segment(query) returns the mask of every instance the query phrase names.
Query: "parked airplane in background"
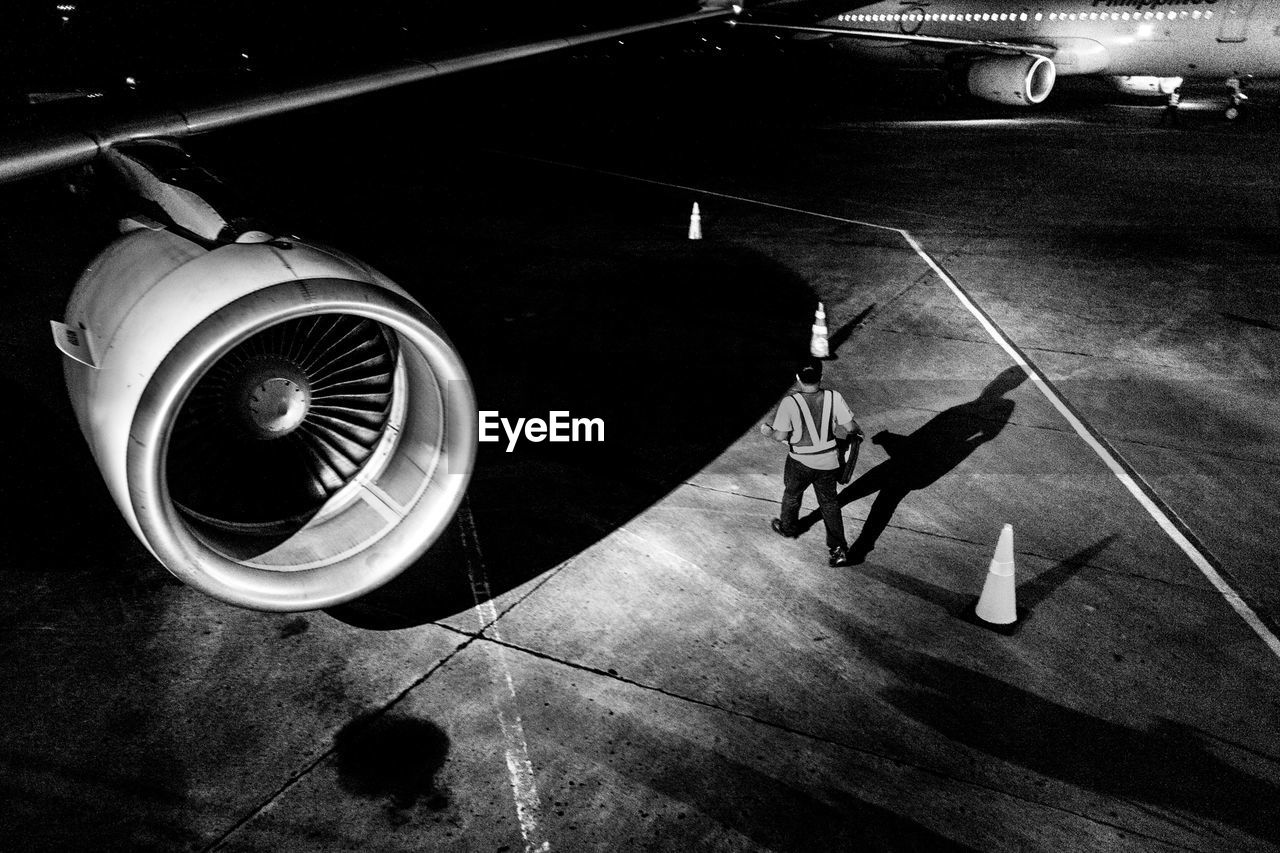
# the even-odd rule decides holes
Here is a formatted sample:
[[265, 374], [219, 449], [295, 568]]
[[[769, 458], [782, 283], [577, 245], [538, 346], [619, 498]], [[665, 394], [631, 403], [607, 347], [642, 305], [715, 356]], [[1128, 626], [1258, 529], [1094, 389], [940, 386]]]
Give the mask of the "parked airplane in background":
[[1280, 76], [1280, 0], [1054, 0], [1033, 4], [1001, 0], [888, 0], [851, 9], [806, 26], [748, 19], [732, 21], [735, 26], [765, 28], [809, 39], [840, 39], [843, 46], [872, 61], [906, 67], [931, 66], [951, 71], [951, 86], [976, 97], [1007, 105], [1037, 105], [1047, 99], [1059, 74], [1108, 76], [1124, 91], [1134, 94], [1169, 94], [1186, 78], [1227, 80], [1233, 78]]

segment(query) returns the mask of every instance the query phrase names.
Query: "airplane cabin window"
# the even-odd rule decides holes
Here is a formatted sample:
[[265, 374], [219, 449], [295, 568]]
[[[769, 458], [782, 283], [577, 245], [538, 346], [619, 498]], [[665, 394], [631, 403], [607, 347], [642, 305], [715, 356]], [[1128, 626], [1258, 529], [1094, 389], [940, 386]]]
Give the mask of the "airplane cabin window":
[[1036, 21], [1040, 21], [1044, 18], [1043, 17], [1042, 13], [1038, 12], [1035, 15], [1035, 19]]

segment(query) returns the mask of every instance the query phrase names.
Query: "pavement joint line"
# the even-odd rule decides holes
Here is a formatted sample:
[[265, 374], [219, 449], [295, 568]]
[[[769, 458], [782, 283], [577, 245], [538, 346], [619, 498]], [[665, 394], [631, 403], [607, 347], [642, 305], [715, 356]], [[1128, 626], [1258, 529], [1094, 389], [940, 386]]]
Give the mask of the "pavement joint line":
[[[1109, 576], [1121, 577], [1154, 583], [1197, 594], [1216, 595], [1218, 590], [1206, 590], [1201, 584], [1180, 582], [1151, 575], [1085, 563], [1081, 569], [1091, 569]], [[903, 532], [983, 548], [989, 547], [991, 543], [977, 541], [891, 522], [887, 527]], [[780, 505], [780, 500], [715, 487], [688, 481], [682, 484], [700, 490], [769, 504]], [[1022, 549], [1015, 549], [1015, 554], [1057, 564], [1063, 562], [1063, 557]], [[865, 522], [864, 518], [848, 512], [842, 507], [842, 516], [848, 521]], [[681, 506], [679, 510], [699, 512], [707, 510], [696, 506]], [[803, 503], [802, 508], [816, 513], [817, 506]], [[665, 507], [655, 506], [655, 510], [662, 511]]]
[[[867, 317], [867, 321], [872, 316], [883, 315], [888, 308], [901, 300], [912, 290], [926, 283], [931, 278], [927, 270], [908, 283], [881, 304], [875, 306], [873, 313]], [[873, 328], [877, 331], [890, 332], [895, 330], [883, 325], [879, 325]]]
[[487, 636], [478, 638], [514, 651], [574, 670], [588, 673], [678, 701], [696, 705], [811, 741], [869, 756], [961, 785], [992, 793], [1079, 818], [1088, 822], [1185, 850], [1194, 851], [1198, 849], [1139, 831], [1129, 827], [1065, 808], [1055, 803], [1040, 801], [1000, 787], [973, 779], [964, 778], [935, 768], [884, 752], [830, 738], [775, 720], [770, 720], [749, 712], [719, 705], [707, 700], [681, 694], [589, 665], [572, 661], [544, 652], [497, 638]]
[[[295, 786], [304, 780], [319, 766], [335, 754], [338, 745], [333, 741], [330, 746], [304, 765], [276, 790], [203, 849], [203, 853], [213, 853], [223, 847], [227, 841], [244, 827], [263, 813]], [[435, 663], [420, 677], [416, 679], [390, 700], [364, 718], [362, 728], [366, 728], [401, 702], [456, 656], [475, 641], [475, 637], [470, 637]]]
[[[1078, 568], [1082, 571], [1086, 569], [1095, 571], [1107, 577], [1116, 576], [1158, 584], [1180, 590], [1200, 594], [1207, 597], [1213, 595], [1213, 591], [1204, 589], [1201, 585], [1185, 584], [1148, 575], [1110, 569], [1085, 562]], [[978, 542], [931, 531], [891, 524], [889, 526], [901, 531], [929, 538], [939, 539], [984, 549], [990, 548], [990, 542]], [[628, 534], [640, 542], [655, 548], [705, 574], [705, 569], [677, 552], [638, 533], [620, 525], [618, 529]], [[1015, 550], [1015, 554], [1049, 563], [1051, 567], [1063, 563], [1064, 558], [1026, 550]], [[710, 488], [707, 490], [729, 495], [736, 493]]]
[[525, 155], [509, 155], [532, 162], [745, 203], [851, 225], [896, 232], [950, 289], [962, 306], [969, 310], [996, 343], [1024, 370], [1035, 385], [1145, 510], [1276, 657], [1280, 660], [1280, 640], [1259, 614], [1262, 608], [1250, 602], [1228, 582], [1229, 572], [1200, 539], [1132, 465], [1127, 462], [1102, 434], [1093, 428], [1013, 342], [906, 229], [883, 225], [741, 196], [608, 170]]
[[[1042, 353], [1078, 356], [1090, 358], [1107, 358], [1109, 357], [1096, 354], [1077, 351], [1045, 347], [1023, 346], [1025, 350]], [[1111, 360], [1122, 361], [1126, 360], [1112, 358]], [[1142, 362], [1131, 362], [1129, 363], [1142, 364]]]
[[[1005, 428], [1012, 427], [1052, 432], [1062, 434], [1070, 431], [1063, 427], [1019, 421], [1012, 418], [1004, 424]], [[943, 410], [930, 409], [926, 407], [906, 405], [899, 407], [903, 410], [919, 412], [929, 414], [941, 414]], [[995, 423], [999, 423], [999, 419], [978, 417], [974, 419]]]
[[552, 849], [540, 826], [541, 803], [518, 705], [514, 684], [500, 632], [496, 624], [497, 616], [482, 554], [469, 502], [465, 498], [459, 512], [461, 523], [459, 528], [467, 570], [475, 602], [474, 610], [481, 632], [491, 631], [497, 654], [489, 657], [502, 681], [496, 697], [498, 720], [504, 738], [506, 764], [526, 853], [547, 853]]
[[1272, 460], [1238, 456], [1209, 449], [1195, 448], [1156, 443], [1132, 438], [1118, 437], [1113, 440], [1121, 443], [1148, 448], [1215, 458], [1255, 465], [1271, 467], [1280, 467], [1280, 460]]
[[898, 329], [882, 326], [876, 330], [887, 333], [933, 340], [941, 340], [962, 343], [987, 345], [986, 341], [979, 338], [970, 338], [934, 333], [925, 333], [904, 329]]

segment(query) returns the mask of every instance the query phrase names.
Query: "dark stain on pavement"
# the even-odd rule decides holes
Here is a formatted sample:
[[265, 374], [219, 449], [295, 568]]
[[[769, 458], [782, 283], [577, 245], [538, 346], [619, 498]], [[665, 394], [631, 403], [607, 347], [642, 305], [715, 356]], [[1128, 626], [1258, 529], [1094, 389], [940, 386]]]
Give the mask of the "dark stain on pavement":
[[375, 713], [361, 716], [344, 726], [335, 738], [337, 768], [340, 782], [344, 790], [359, 797], [372, 799], [387, 798], [391, 807], [408, 810], [424, 800], [429, 808], [439, 811], [448, 805], [447, 793], [437, 785], [436, 775], [446, 760], [450, 745], [449, 737], [441, 728], [428, 720], [391, 713]]
[[285, 639], [302, 634], [309, 630], [310, 624], [306, 617], [298, 616], [289, 619], [281, 624], [278, 629], [278, 634], [281, 639]]

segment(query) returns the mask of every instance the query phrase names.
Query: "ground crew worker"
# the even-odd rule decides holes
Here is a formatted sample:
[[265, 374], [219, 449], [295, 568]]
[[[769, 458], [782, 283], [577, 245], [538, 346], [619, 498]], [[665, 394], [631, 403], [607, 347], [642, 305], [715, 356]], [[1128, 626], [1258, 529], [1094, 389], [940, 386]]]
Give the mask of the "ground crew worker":
[[1226, 84], [1229, 91], [1229, 104], [1224, 116], [1229, 120], [1235, 120], [1243, 118], [1248, 96], [1244, 91], [1244, 84], [1239, 78], [1234, 77], [1227, 79]]
[[1178, 112], [1181, 95], [1180, 94], [1180, 87], [1176, 87], [1168, 96], [1165, 110], [1160, 121], [1161, 126], [1168, 124], [1174, 127], [1179, 126], [1178, 116]]
[[784, 469], [784, 491], [779, 518], [771, 521], [772, 530], [785, 537], [793, 538], [799, 535], [799, 511], [802, 494], [811, 484], [814, 488], [825, 527], [830, 567], [850, 566], [841, 512], [837, 496], [837, 481], [840, 466], [836, 441], [852, 434], [859, 436], [863, 434], [840, 391], [821, 388], [822, 361], [810, 359], [796, 372], [800, 390], [781, 402], [772, 424], [760, 424], [761, 435], [789, 444], [790, 450]]

